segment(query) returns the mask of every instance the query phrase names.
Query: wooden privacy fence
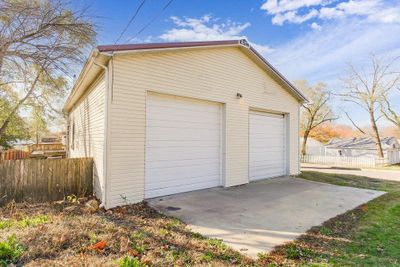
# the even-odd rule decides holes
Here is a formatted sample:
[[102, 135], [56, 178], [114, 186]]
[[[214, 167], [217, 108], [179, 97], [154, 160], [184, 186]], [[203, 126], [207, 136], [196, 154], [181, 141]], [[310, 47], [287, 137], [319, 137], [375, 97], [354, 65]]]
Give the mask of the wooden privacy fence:
[[13, 160], [0, 161], [0, 206], [12, 201], [21, 202], [25, 201], [32, 202], [37, 202], [61, 200], [67, 195], [86, 196], [92, 194], [93, 188], [93, 160], [90, 158], [73, 158], [69, 159], [35, 159]]
[[0, 160], [11, 160], [24, 159], [29, 157], [30, 153], [30, 152], [25, 151], [16, 149], [8, 149], [10, 150], [0, 151]]
[[387, 163], [384, 159], [381, 160], [370, 157], [354, 157], [334, 156], [330, 156], [310, 155], [301, 155], [301, 163], [307, 163], [320, 164], [336, 166], [345, 167], [372, 167], [381, 166]]

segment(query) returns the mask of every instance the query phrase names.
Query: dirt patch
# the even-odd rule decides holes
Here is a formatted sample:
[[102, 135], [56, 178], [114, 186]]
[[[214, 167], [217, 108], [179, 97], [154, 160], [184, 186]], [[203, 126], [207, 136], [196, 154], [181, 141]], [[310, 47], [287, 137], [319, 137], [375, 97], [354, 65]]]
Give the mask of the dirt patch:
[[[112, 209], [107, 211], [101, 210], [94, 211], [86, 205], [89, 199], [80, 199], [70, 203], [66, 201], [49, 204], [12, 204], [0, 209], [0, 221], [4, 223], [0, 230], [0, 242], [11, 236], [15, 236], [19, 244], [23, 249], [23, 255], [14, 263], [26, 266], [115, 266], [122, 265], [122, 259], [134, 260], [144, 265], [165, 266], [206, 265], [218, 266], [239, 265], [252, 265], [256, 263], [238, 252], [227, 247], [219, 240], [208, 239], [188, 230], [183, 223], [176, 219], [164, 216], [154, 210], [143, 203]], [[34, 218], [46, 218], [41, 220], [34, 220]], [[22, 225], [21, 221], [29, 222]]]

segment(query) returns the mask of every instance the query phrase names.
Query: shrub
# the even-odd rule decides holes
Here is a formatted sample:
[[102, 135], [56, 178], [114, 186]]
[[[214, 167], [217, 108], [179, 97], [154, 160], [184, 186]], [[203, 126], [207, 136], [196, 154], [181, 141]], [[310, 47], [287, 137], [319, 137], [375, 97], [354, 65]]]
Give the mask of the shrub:
[[22, 255], [24, 251], [23, 247], [19, 244], [18, 243], [15, 235], [13, 235], [9, 237], [5, 240], [6, 241], [0, 242], [0, 266], [7, 266], [12, 263], [16, 263], [18, 260]]
[[140, 262], [140, 260], [135, 257], [126, 256], [120, 260], [119, 265], [121, 267], [145, 267], [146, 265], [144, 263]]

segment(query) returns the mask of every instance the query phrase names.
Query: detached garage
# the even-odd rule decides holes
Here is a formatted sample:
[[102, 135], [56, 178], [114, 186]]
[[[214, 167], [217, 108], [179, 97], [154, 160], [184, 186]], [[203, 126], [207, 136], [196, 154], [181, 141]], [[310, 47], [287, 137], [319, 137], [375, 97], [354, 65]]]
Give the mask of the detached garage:
[[98, 46], [92, 53], [85, 65], [64, 107], [69, 116], [68, 153], [70, 157], [92, 156], [95, 163], [94, 187], [97, 197], [109, 208], [128, 203], [140, 202], [144, 199], [220, 186], [225, 187], [244, 184], [252, 181], [299, 173], [299, 148], [298, 139], [299, 109], [305, 97], [244, 40], [225, 41]]

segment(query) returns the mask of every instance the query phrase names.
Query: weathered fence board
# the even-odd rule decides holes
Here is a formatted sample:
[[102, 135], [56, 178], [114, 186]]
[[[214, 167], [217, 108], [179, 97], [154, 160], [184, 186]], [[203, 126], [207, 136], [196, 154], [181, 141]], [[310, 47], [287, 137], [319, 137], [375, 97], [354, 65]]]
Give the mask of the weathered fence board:
[[8, 150], [0, 151], [0, 161], [5, 160], [11, 160], [24, 159], [29, 157], [30, 153], [30, 152], [20, 150], [16, 149], [10, 149]]
[[0, 206], [11, 201], [21, 202], [24, 201], [37, 202], [61, 200], [67, 195], [86, 196], [92, 194], [93, 188], [93, 160], [90, 158], [73, 158], [69, 159], [34, 159], [10, 160], [0, 161]]

